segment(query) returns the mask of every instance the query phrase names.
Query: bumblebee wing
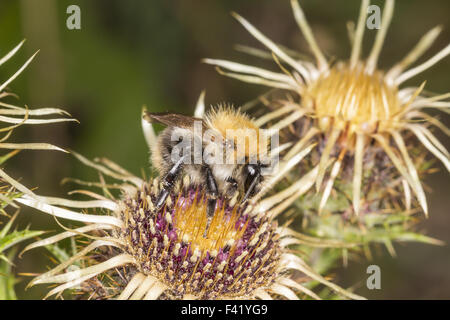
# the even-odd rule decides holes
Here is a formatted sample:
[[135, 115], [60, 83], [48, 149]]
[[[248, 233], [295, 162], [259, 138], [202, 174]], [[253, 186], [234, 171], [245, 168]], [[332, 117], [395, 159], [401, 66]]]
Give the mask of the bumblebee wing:
[[167, 126], [171, 126], [185, 128], [192, 128], [195, 121], [200, 121], [204, 127], [205, 125], [202, 119], [174, 113], [157, 113], [145, 112], [144, 119], [151, 123], [159, 123]]

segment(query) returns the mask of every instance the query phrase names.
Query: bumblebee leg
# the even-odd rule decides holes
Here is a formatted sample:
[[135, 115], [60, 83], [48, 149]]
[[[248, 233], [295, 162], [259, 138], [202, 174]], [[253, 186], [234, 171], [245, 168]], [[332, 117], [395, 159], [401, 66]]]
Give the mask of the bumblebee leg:
[[183, 167], [183, 163], [184, 157], [183, 157], [178, 160], [164, 177], [162, 181], [162, 188], [159, 194], [157, 199], [156, 206], [157, 210], [161, 209], [165, 203], [165, 202], [167, 198], [174, 186], [174, 185], [178, 178], [179, 174], [181, 171]]
[[238, 189], [238, 184], [236, 180], [232, 177], [228, 177], [225, 181], [228, 183], [228, 187], [226, 191], [227, 196], [231, 197], [232, 196], [233, 196]]
[[261, 177], [261, 173], [260, 166], [258, 165], [248, 165], [247, 169], [248, 171], [248, 175], [246, 179], [245, 184], [246, 191], [244, 197], [242, 201], [244, 203], [251, 197], [252, 197], [255, 191], [255, 187], [256, 187]]
[[218, 191], [218, 189], [217, 184], [213, 175], [210, 168], [206, 166], [206, 184], [207, 192], [209, 196], [208, 203], [207, 211], [208, 217], [212, 217], [214, 214], [217, 201]]
[[208, 196], [207, 205], [207, 224], [204, 232], [203, 237], [206, 237], [207, 234], [210, 226], [211, 221], [214, 215], [215, 209], [217, 202], [218, 191], [217, 184], [213, 175], [210, 168], [206, 167], [205, 169], [206, 173], [206, 188]]

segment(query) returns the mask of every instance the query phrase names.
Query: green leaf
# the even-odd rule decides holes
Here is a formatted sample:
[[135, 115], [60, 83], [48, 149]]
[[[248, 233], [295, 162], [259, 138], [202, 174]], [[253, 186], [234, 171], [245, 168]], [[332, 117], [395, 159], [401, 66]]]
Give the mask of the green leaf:
[[14, 150], [10, 152], [5, 155], [1, 156], [0, 157], [0, 165], [1, 165], [9, 159], [15, 155], [19, 152], [21, 151], [19, 150]]
[[17, 211], [14, 215], [8, 222], [1, 231], [0, 234], [0, 239], [1, 239], [6, 236], [6, 235], [9, 231], [12, 225], [18, 214], [18, 212]]
[[7, 207], [7, 206], [11, 206], [17, 208], [19, 207], [12, 201], [15, 199], [21, 196], [22, 194], [23, 193], [9, 191], [5, 193], [4, 194], [0, 193], [0, 214], [4, 215], [9, 217], [9, 216], [3, 209]]
[[11, 269], [13, 264], [9, 261], [12, 261], [16, 253], [16, 249], [15, 248], [9, 252], [8, 256], [0, 255], [1, 260], [0, 263], [0, 300], [16, 300], [17, 298], [14, 288], [14, 284], [16, 283], [16, 279], [13, 274]]
[[445, 242], [422, 234], [410, 232], [406, 232], [401, 234], [396, 237], [396, 240], [403, 241], [413, 241], [425, 243], [435, 245], [445, 245]]
[[12, 263], [8, 258], [8, 257], [2, 254], [0, 254], [0, 261], [1, 259], [4, 263], [5, 262], [9, 264], [13, 264]]
[[44, 233], [44, 231], [39, 231], [23, 230], [21, 231], [15, 231], [5, 236], [0, 238], [0, 253], [14, 245], [20, 242], [40, 235]]
[[65, 249], [60, 248], [57, 244], [51, 244], [44, 247], [51, 253], [51, 254], [57, 258], [60, 263], [61, 263], [69, 259], [70, 257], [70, 256]]

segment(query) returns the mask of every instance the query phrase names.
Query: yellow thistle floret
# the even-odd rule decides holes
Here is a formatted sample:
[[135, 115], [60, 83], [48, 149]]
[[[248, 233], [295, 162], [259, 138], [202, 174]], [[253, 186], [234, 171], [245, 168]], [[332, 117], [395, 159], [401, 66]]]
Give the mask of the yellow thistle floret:
[[[53, 216], [85, 224], [86, 225], [65, 231], [27, 246], [24, 251], [53, 244], [70, 237], [79, 237], [84, 240], [83, 245], [72, 257], [31, 281], [30, 285], [43, 284], [58, 284], [46, 296], [60, 295], [64, 290], [76, 288], [94, 298], [139, 299], [298, 299], [298, 295], [320, 299], [298, 277], [294, 277], [295, 272], [305, 275], [306, 279], [318, 281], [344, 297], [358, 299], [362, 297], [342, 289], [315, 272], [290, 246], [300, 244], [318, 245], [315, 239], [308, 239], [288, 228], [277, 224], [276, 218], [285, 208], [284, 202], [292, 193], [291, 189], [276, 193], [249, 207], [220, 197], [208, 229], [206, 209], [207, 196], [202, 186], [192, 184], [187, 175], [175, 187], [160, 210], [155, 206], [161, 185], [159, 178], [153, 178], [147, 181], [133, 175], [110, 160], [98, 159], [93, 162], [75, 153], [80, 162], [97, 170], [101, 177], [100, 182], [77, 182], [97, 187], [104, 192], [104, 196], [89, 190], [76, 191], [89, 196], [94, 200], [78, 201], [60, 198], [39, 196], [16, 181], [13, 186], [24, 194], [15, 201]], [[303, 151], [288, 161], [282, 161], [259, 198], [307, 153]], [[142, 121], [144, 133], [150, 147], [156, 142], [153, 129], [147, 121]], [[204, 106], [200, 99], [195, 116], [203, 116]], [[113, 196], [109, 188], [121, 189], [121, 196]], [[69, 267], [83, 261], [85, 265], [80, 269], [74, 270]], [[110, 279], [109, 290], [100, 284], [104, 278]], [[106, 184], [104, 176], [114, 179], [119, 183]], [[322, 241], [319, 245], [327, 245], [327, 241]]]
[[[353, 40], [350, 60], [332, 64], [328, 62], [319, 48], [302, 10], [296, 0], [291, 0], [294, 16], [316, 60], [316, 64], [295, 59], [261, 33], [246, 20], [237, 14], [232, 15], [258, 40], [268, 48], [284, 73], [279, 73], [224, 60], [205, 59], [205, 62], [217, 66], [222, 74], [245, 81], [294, 92], [300, 97], [299, 101], [283, 101], [280, 108], [265, 115], [259, 125], [283, 117], [275, 126], [286, 126], [303, 120], [311, 125], [304, 135], [292, 148], [288, 154], [292, 154], [316, 138], [324, 142], [317, 165], [318, 169], [315, 179], [316, 191], [321, 190], [323, 181], [330, 165], [329, 178], [323, 189], [323, 193], [319, 207], [319, 212], [326, 204], [336, 178], [342, 169], [344, 156], [353, 160], [352, 199], [354, 211], [358, 214], [361, 206], [361, 184], [365, 174], [364, 158], [369, 147], [374, 144], [382, 149], [399, 172], [404, 190], [407, 208], [411, 205], [411, 190], [416, 196], [424, 212], [428, 213], [425, 195], [414, 160], [404, 139], [408, 131], [413, 133], [422, 144], [450, 170], [449, 153], [430, 131], [428, 127], [433, 125], [441, 129], [448, 135], [450, 131], [440, 121], [421, 111], [425, 108], [449, 109], [450, 102], [446, 101], [450, 94], [431, 96], [423, 94], [425, 83], [417, 87], [399, 88], [404, 82], [431, 67], [450, 53], [450, 44], [428, 60], [413, 68], [407, 69], [429, 48], [440, 32], [441, 28], [437, 27], [428, 32], [409, 53], [406, 57], [387, 71], [377, 69], [377, 61], [394, 11], [394, 0], [386, 0], [381, 25], [369, 56], [364, 60], [360, 59], [362, 43], [369, 1], [363, 0], [356, 29], [352, 31]], [[293, 69], [289, 71], [283, 64]], [[225, 73], [221, 68], [231, 71]]]

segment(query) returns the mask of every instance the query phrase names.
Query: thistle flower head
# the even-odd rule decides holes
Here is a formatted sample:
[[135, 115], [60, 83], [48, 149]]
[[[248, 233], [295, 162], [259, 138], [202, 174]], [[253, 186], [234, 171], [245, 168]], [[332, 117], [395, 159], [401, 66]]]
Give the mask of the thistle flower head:
[[[99, 172], [101, 178], [99, 183], [80, 183], [101, 188], [106, 196], [89, 191], [78, 191], [95, 199], [84, 201], [39, 196], [21, 186], [25, 195], [15, 201], [56, 217], [84, 223], [85, 225], [36, 242], [26, 247], [25, 251], [54, 243], [70, 237], [80, 237], [88, 241], [72, 257], [31, 281], [30, 285], [49, 283], [59, 284], [48, 295], [60, 294], [65, 290], [79, 286], [79, 292], [98, 298], [139, 299], [267, 299], [274, 297], [292, 299], [298, 299], [297, 294], [320, 298], [299, 280], [292, 279], [293, 272], [298, 272], [329, 287], [343, 296], [351, 298], [361, 298], [328, 281], [314, 271], [287, 246], [303, 242], [296, 233], [286, 226], [278, 226], [275, 218], [283, 209], [283, 202], [287, 196], [286, 192], [277, 193], [250, 205], [243, 206], [235, 201], [219, 197], [213, 217], [208, 224], [206, 210], [208, 198], [202, 186], [194, 185], [187, 176], [178, 183], [167, 198], [163, 207], [158, 210], [156, 203], [161, 185], [158, 177], [146, 181], [133, 175], [110, 160], [98, 159], [93, 162], [75, 153], [78, 159]], [[304, 153], [300, 153], [284, 164], [278, 173], [269, 181], [269, 185], [275, 183], [303, 158]], [[150, 123], [142, 122], [148, 144], [153, 146], [155, 136]], [[84, 268], [70, 271], [69, 266], [81, 261], [85, 262]], [[120, 196], [112, 196], [110, 188], [119, 188], [122, 192]], [[104, 176], [115, 179], [118, 183], [106, 184]], [[89, 210], [103, 210], [105, 214], [95, 214]], [[84, 214], [69, 208], [85, 209]]]
[[[384, 81], [382, 73], [378, 71], [372, 74], [365, 73], [363, 65], [359, 65], [353, 69], [344, 64], [338, 64], [331, 68], [327, 74], [319, 76], [317, 80], [307, 87], [303, 95], [302, 104], [307, 108], [315, 109], [314, 114], [318, 120], [318, 128], [323, 132], [327, 132], [334, 127], [348, 130], [349, 137], [360, 132], [368, 135], [378, 132], [387, 130], [396, 126], [396, 117], [404, 108], [397, 96], [398, 92], [397, 88], [388, 87]], [[348, 147], [354, 148], [354, 144]]]
[[122, 230], [121, 236], [127, 244], [127, 251], [133, 255], [143, 273], [152, 276], [163, 284], [165, 296], [172, 298], [181, 298], [187, 295], [201, 299], [234, 298], [252, 297], [258, 289], [270, 288], [279, 272], [281, 251], [278, 231], [275, 224], [263, 218], [251, 217], [238, 206], [231, 206], [222, 198], [207, 230], [206, 200], [205, 193], [198, 187], [184, 186], [174, 191], [164, 209], [155, 212], [153, 204], [156, 200], [158, 188], [153, 185], [145, 185], [142, 191], [132, 198], [128, 197], [120, 204], [127, 228]]
[[[361, 297], [345, 291], [317, 274], [298, 256], [286, 249], [288, 245], [299, 243], [295, 232], [286, 227], [279, 227], [270, 215], [256, 215], [236, 205], [231, 205], [222, 198], [206, 234], [206, 197], [199, 186], [182, 185], [173, 192], [163, 210], [155, 210], [155, 204], [159, 182], [157, 178], [147, 183], [134, 176], [127, 176], [77, 155], [83, 161], [94, 166], [103, 173], [138, 184], [134, 185], [123, 184], [124, 194], [118, 199], [107, 199], [90, 192], [97, 200], [80, 201], [27, 194], [15, 201], [54, 216], [86, 223], [86, 225], [75, 229], [71, 229], [27, 246], [24, 251], [58, 242], [67, 238], [77, 236], [92, 240], [68, 260], [34, 279], [30, 284], [54, 283], [59, 285], [49, 292], [48, 296], [61, 293], [65, 290], [79, 285], [90, 293], [99, 291], [105, 287], [99, 285], [93, 290], [91, 286], [107, 273], [114, 285], [100, 298], [137, 299], [244, 299], [280, 297], [297, 300], [296, 291], [318, 299], [318, 296], [300, 283], [290, 278], [291, 272], [297, 270], [333, 289], [340, 294], [352, 298]], [[62, 207], [106, 209], [107, 215], [83, 214]], [[70, 271], [67, 267], [82, 260], [89, 261], [84, 269]], [[103, 250], [101, 261], [88, 256], [104, 247], [112, 250]], [[120, 168], [108, 161], [116, 169]], [[106, 184], [97, 184], [105, 188]]]
[[449, 153], [430, 131], [429, 126], [436, 126], [449, 135], [449, 130], [441, 122], [421, 110], [425, 108], [445, 109], [449, 107], [448, 94], [434, 96], [426, 95], [423, 91], [425, 83], [417, 87], [400, 88], [405, 81], [426, 70], [450, 53], [450, 44], [426, 61], [413, 68], [407, 70], [431, 45], [440, 32], [440, 27], [436, 27], [426, 34], [404, 59], [385, 72], [377, 68], [377, 63], [394, 10], [394, 0], [386, 0], [380, 27], [369, 55], [366, 59], [361, 59], [361, 50], [369, 0], [362, 1], [360, 14], [356, 28], [352, 33], [352, 48], [349, 60], [335, 63], [328, 62], [318, 46], [311, 29], [297, 0], [291, 0], [295, 19], [304, 35], [315, 58], [316, 64], [295, 59], [284, 50], [265, 36], [241, 16], [234, 14], [236, 18], [251, 34], [271, 51], [275, 60], [283, 72], [279, 73], [228, 61], [205, 59], [206, 63], [216, 65], [222, 74], [248, 82], [260, 84], [276, 89], [289, 90], [299, 98], [269, 102], [269, 107], [277, 109], [263, 117], [259, 123], [268, 123], [280, 118], [274, 126], [282, 129], [290, 125], [298, 140], [291, 149], [293, 154], [311, 140], [319, 144], [312, 159], [318, 170], [315, 180], [316, 191], [322, 191], [319, 212], [325, 207], [336, 180], [349, 168], [354, 172], [349, 182], [352, 186], [352, 199], [354, 211], [357, 215], [364, 206], [364, 194], [361, 198], [362, 179], [374, 178], [367, 158], [372, 154], [383, 154], [376, 166], [387, 165], [394, 166], [399, 174], [400, 185], [404, 190], [406, 206], [411, 207], [411, 194], [415, 195], [424, 212], [428, 212], [425, 194], [419, 178], [418, 166], [421, 161], [410, 156], [413, 150], [417, 152], [418, 143], [408, 136], [414, 135], [426, 149], [442, 162], [450, 172]]

